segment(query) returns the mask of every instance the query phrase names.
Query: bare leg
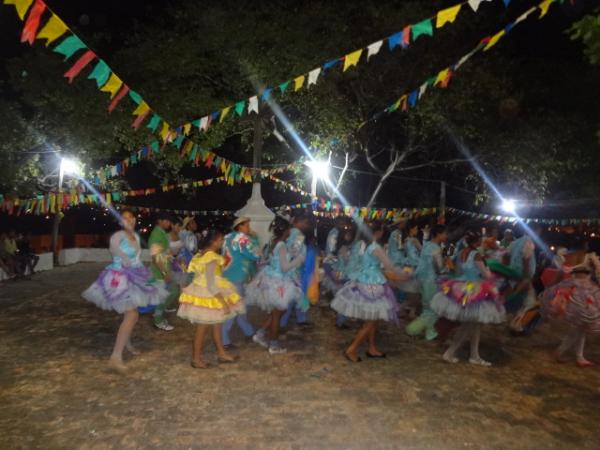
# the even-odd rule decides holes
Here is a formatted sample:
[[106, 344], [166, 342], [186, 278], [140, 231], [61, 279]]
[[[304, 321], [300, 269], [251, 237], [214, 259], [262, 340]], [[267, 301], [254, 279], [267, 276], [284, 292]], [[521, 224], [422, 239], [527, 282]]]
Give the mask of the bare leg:
[[204, 343], [207, 327], [207, 325], [198, 324], [196, 330], [192, 348], [192, 366], [199, 368], [204, 368], [208, 366], [203, 360], [203, 349]]
[[125, 312], [123, 320], [119, 328], [111, 357], [109, 361], [111, 366], [116, 369], [121, 371], [125, 369], [122, 358], [123, 351], [130, 338], [133, 329], [138, 320], [139, 314], [137, 309], [132, 309]]
[[585, 331], [579, 328], [577, 336], [577, 340], [575, 344], [576, 362], [581, 367], [587, 367], [595, 365], [590, 361], [585, 358], [583, 353], [584, 353], [585, 342], [586, 338]]
[[345, 352], [345, 353], [350, 360], [354, 362], [359, 362], [358, 349], [363, 342], [367, 339], [372, 327], [373, 321], [366, 321], [359, 330], [355, 336], [352, 342]]
[[367, 336], [368, 344], [368, 353], [373, 356], [384, 356], [384, 354], [377, 349], [375, 341], [376, 334], [377, 328], [377, 322], [373, 321], [373, 324]]
[[572, 348], [573, 348], [577, 341], [579, 337], [579, 330], [575, 329], [564, 337], [561, 343], [555, 352], [555, 358], [560, 362], [565, 362], [564, 354]]
[[131, 342], [131, 338], [130, 338], [125, 347], [132, 355], [139, 355], [140, 353], [140, 352]]
[[481, 358], [479, 352], [479, 348], [481, 329], [481, 324], [475, 322], [472, 326], [471, 343], [470, 347], [471, 352], [469, 360], [469, 363], [483, 366], [487, 367], [491, 366], [491, 363]]
[[277, 340], [279, 337], [280, 320], [285, 311], [277, 310], [273, 310], [270, 317], [269, 332], [269, 340]]
[[443, 355], [443, 359], [448, 362], [453, 363], [457, 363], [458, 359], [455, 355], [458, 350], [463, 344], [468, 337], [471, 331], [471, 323], [463, 323], [456, 331], [449, 347]]
[[236, 360], [236, 358], [230, 355], [226, 350], [223, 345], [222, 338], [222, 326], [212, 325], [212, 332], [213, 338], [217, 352], [218, 358], [221, 362], [232, 362]]

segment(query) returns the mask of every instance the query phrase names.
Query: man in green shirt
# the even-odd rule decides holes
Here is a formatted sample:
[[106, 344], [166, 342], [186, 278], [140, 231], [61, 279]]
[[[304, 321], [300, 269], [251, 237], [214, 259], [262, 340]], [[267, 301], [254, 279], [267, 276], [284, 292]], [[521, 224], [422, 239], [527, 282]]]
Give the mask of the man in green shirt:
[[[172, 257], [169, 246], [170, 240], [168, 233], [172, 225], [171, 216], [165, 212], [160, 212], [157, 217], [157, 222], [149, 237], [148, 244], [152, 260], [150, 267], [153, 278], [157, 280], [164, 280], [168, 285], [171, 281], [171, 263]], [[156, 307], [154, 315], [154, 324], [156, 328], [165, 331], [171, 331], [175, 328], [169, 324], [165, 317], [165, 310], [169, 304], [173, 301], [173, 297], [177, 295], [177, 291], [171, 288], [169, 297], [161, 304]]]

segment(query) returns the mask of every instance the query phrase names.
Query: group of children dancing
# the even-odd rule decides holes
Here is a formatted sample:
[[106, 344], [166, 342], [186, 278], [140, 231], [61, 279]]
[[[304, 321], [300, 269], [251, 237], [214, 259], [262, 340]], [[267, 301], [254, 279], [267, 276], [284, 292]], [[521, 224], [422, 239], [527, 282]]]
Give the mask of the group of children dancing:
[[[321, 273], [321, 287], [331, 298], [330, 306], [336, 313], [336, 327], [347, 328], [349, 321], [359, 321], [360, 325], [350, 344], [344, 351], [345, 358], [355, 364], [361, 361], [361, 347], [366, 344], [366, 358], [387, 358], [376, 342], [377, 329], [382, 322], [405, 323], [405, 332], [412, 336], [424, 335], [425, 339], [446, 338], [454, 331], [442, 359], [449, 363], [458, 363], [457, 351], [466, 343], [470, 344], [469, 364], [491, 366], [479, 353], [481, 329], [484, 324], [501, 324], [512, 315], [511, 327], [521, 331], [532, 310], [544, 317], [561, 319], [573, 326], [555, 354], [562, 361], [568, 351], [574, 350], [577, 364], [584, 367], [592, 364], [582, 355], [587, 333], [600, 332], [600, 259], [590, 252], [577, 264], [566, 265], [560, 260], [553, 269], [553, 283], [537, 297], [531, 281], [536, 270], [535, 246], [540, 229], [530, 229], [515, 241], [507, 234], [501, 244], [493, 233], [483, 236], [478, 230], [469, 230], [453, 245], [447, 245], [448, 233], [444, 224], [420, 229], [417, 222], [402, 217], [395, 221], [386, 246], [381, 244], [386, 231], [383, 221], [373, 220], [355, 222], [340, 216], [328, 235]], [[202, 369], [210, 366], [202, 353], [207, 333], [213, 336], [219, 363], [232, 363], [238, 358], [228, 351], [231, 347], [230, 331], [236, 323], [245, 335], [273, 355], [287, 352], [280, 338], [280, 328], [295, 310], [298, 325], [307, 326], [305, 313], [309, 307], [306, 283], [303, 279], [313, 248], [307, 247], [306, 237], [312, 237], [312, 217], [302, 214], [292, 218], [276, 216], [270, 227], [271, 239], [262, 250], [246, 216], [236, 219], [231, 233], [225, 234], [216, 229], [205, 229], [195, 240], [190, 218], [185, 219], [183, 228], [178, 220], [163, 214], [158, 217], [156, 237], [150, 236], [149, 244], [152, 260], [149, 271], [142, 262], [140, 239], [135, 230], [136, 217], [128, 210], [121, 213], [121, 229], [111, 237], [110, 246], [113, 261], [82, 296], [100, 307], [124, 314], [109, 363], [115, 370], [124, 371], [123, 350], [138, 353], [129, 340], [138, 317], [138, 309], [155, 305], [160, 312], [157, 327], [168, 332], [173, 327], [165, 323], [166, 300], [175, 296], [179, 299], [178, 316], [196, 325], [192, 348], [192, 367]], [[256, 331], [245, 315], [247, 307], [256, 307], [267, 313], [262, 324]], [[164, 237], [174, 229], [181, 242], [178, 246]]]

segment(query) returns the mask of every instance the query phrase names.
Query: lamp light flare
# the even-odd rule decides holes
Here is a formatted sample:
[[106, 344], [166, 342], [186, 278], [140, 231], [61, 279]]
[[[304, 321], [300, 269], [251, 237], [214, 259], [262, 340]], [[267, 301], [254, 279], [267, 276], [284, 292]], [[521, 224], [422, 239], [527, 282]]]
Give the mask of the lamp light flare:
[[311, 170], [315, 176], [319, 179], [323, 180], [328, 178], [329, 174], [329, 168], [330, 166], [329, 161], [310, 160], [305, 163]]
[[504, 199], [501, 206], [502, 210], [508, 213], [513, 214], [516, 212], [516, 204], [514, 200], [512, 199]]
[[69, 175], [78, 175], [80, 172], [80, 168], [79, 164], [75, 161], [71, 159], [67, 158], [61, 158], [60, 167], [61, 170], [64, 174]]

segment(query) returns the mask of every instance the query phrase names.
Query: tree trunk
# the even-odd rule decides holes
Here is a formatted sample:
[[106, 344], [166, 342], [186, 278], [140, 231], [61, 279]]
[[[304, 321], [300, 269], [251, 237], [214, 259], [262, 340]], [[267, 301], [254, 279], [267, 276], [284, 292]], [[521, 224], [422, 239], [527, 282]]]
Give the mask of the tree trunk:
[[399, 163], [400, 159], [395, 159], [388, 167], [382, 177], [379, 181], [377, 186], [370, 199], [366, 207], [371, 208], [375, 201], [383, 185], [389, 176], [395, 171], [397, 166]]

